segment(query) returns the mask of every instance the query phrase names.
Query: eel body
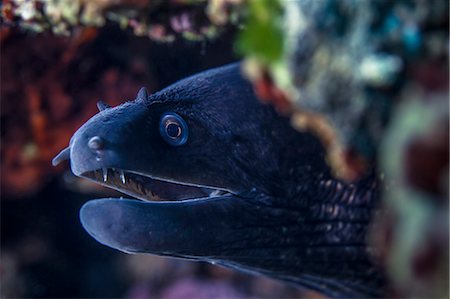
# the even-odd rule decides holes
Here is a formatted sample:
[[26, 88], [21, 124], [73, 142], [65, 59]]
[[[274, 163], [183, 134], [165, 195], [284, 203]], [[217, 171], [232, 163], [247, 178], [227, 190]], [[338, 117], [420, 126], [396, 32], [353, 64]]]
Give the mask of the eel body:
[[112, 108], [102, 102], [98, 104], [100, 111], [82, 126], [72, 137], [69, 147], [54, 159], [54, 165], [69, 158], [73, 173], [120, 191], [138, 199], [103, 198], [87, 202], [80, 211], [82, 225], [92, 237], [103, 244], [128, 253], [145, 253], [204, 261], [276, 278], [298, 286], [313, 289], [332, 297], [382, 297], [383, 278], [372, 261], [367, 240], [367, 231], [378, 194], [375, 180], [368, 178], [354, 184], [347, 184], [333, 178], [325, 161], [323, 148], [316, 138], [308, 133], [294, 130], [287, 119], [277, 114], [271, 106], [262, 104], [254, 95], [251, 85], [241, 76], [238, 63], [210, 70], [180, 81], [150, 96], [143, 88], [134, 100]]

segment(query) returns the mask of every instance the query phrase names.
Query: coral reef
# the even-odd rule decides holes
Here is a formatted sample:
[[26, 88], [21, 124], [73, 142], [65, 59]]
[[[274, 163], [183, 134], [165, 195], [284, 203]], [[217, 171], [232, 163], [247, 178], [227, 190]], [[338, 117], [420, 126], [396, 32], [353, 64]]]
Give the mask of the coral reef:
[[115, 1], [111, 0], [92, 1], [80, 0], [51, 0], [47, 1], [41, 0], [9, 0], [2, 4], [2, 23], [35, 32], [43, 32], [50, 31], [58, 35], [69, 35], [83, 27], [102, 27], [109, 22], [118, 24], [122, 29], [129, 29], [137, 36], [146, 36], [154, 40], [164, 42], [170, 42], [180, 37], [190, 40], [199, 40], [215, 38], [222, 32], [224, 27], [235, 25], [240, 17], [239, 9], [242, 5], [242, 0], [216, 0], [212, 1], [198, 0], [176, 0], [162, 1], [128, 0]]
[[448, 93], [421, 94], [416, 92], [406, 94], [409, 100], [403, 100], [396, 110], [393, 119], [381, 148], [381, 167], [384, 171], [386, 187], [383, 199], [383, 207], [386, 212], [378, 216], [374, 224], [372, 234], [376, 245], [380, 250], [380, 256], [399, 294], [410, 297], [448, 297], [449, 267], [449, 119]]
[[[2, 178], [1, 182], [2, 192], [6, 195], [22, 196], [39, 190], [47, 180], [46, 174], [57, 173], [48, 163], [61, 147], [68, 142], [72, 132], [97, 111], [94, 105], [87, 104], [98, 96], [104, 96], [113, 104], [117, 104], [130, 97], [141, 84], [136, 78], [141, 78], [146, 82], [151, 82], [148, 72], [142, 69], [136, 69], [136, 64], [131, 64], [125, 69], [121, 70], [117, 68], [104, 69], [93, 65], [86, 65], [86, 61], [95, 58], [83, 55], [87, 45], [97, 37], [98, 32], [94, 29], [85, 29], [69, 39], [47, 36], [31, 38], [12, 32], [2, 31], [2, 55], [15, 58], [1, 60], [2, 128], [8, 128], [2, 132], [2, 162], [1, 166]], [[95, 89], [89, 89], [92, 80], [98, 80], [101, 84]], [[18, 51], [21, 47], [29, 51]]]
[[[415, 84], [426, 87], [431, 84], [445, 86], [448, 79], [447, 56], [448, 33], [448, 2], [439, 0], [432, 4], [422, 1], [374, 2], [334, 1], [281, 1], [282, 12], [275, 13], [269, 24], [262, 19], [247, 19], [246, 33], [241, 35], [240, 42], [244, 47], [247, 63], [246, 71], [263, 98], [272, 101], [280, 110], [291, 115], [294, 126], [301, 130], [311, 130], [319, 136], [328, 150], [328, 159], [337, 176], [349, 180], [357, 179], [366, 169], [368, 164], [377, 160], [378, 146], [381, 142], [392, 112], [399, 101], [399, 96], [406, 85]], [[265, 25], [284, 38], [271, 39], [271, 47], [252, 46], [250, 42], [258, 36], [263, 40], [266, 31], [261, 30]], [[434, 66], [433, 79], [429, 76], [430, 68]]]

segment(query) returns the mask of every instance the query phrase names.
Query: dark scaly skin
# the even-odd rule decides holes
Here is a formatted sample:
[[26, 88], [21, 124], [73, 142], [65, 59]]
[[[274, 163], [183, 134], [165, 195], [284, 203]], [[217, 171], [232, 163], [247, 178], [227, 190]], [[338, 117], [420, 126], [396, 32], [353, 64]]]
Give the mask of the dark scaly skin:
[[[287, 119], [278, 115], [271, 106], [264, 105], [257, 100], [249, 83], [241, 77], [238, 63], [205, 72], [181, 81], [151, 96], [141, 89], [136, 100], [114, 108], [99, 104], [100, 111], [74, 134], [70, 146], [55, 162], [71, 157], [71, 169], [76, 175], [87, 177], [144, 200], [161, 198], [162, 202], [119, 199], [97, 199], [84, 204], [80, 214], [83, 227], [99, 242], [125, 252], [154, 254], [206, 261], [251, 272], [261, 273], [299, 286], [313, 289], [333, 297], [377, 297], [382, 295], [383, 278], [371, 261], [367, 244], [367, 231], [378, 195], [375, 180], [368, 178], [351, 185], [333, 179], [324, 160], [324, 151], [318, 140], [309, 134], [295, 131]], [[189, 138], [186, 144], [174, 147], [164, 141], [158, 132], [160, 116], [166, 112], [177, 112], [189, 126]], [[147, 188], [146, 194], [129, 190], [120, 183], [117, 169], [125, 170], [126, 183], [129, 187], [136, 182]], [[99, 136], [104, 142], [100, 150], [93, 150], [86, 145], [93, 136]], [[102, 182], [101, 168], [113, 168], [106, 182]], [[214, 197], [207, 197], [212, 189], [224, 190]], [[145, 178], [150, 177], [172, 183], [163, 183]], [[174, 182], [192, 186], [174, 186]]]

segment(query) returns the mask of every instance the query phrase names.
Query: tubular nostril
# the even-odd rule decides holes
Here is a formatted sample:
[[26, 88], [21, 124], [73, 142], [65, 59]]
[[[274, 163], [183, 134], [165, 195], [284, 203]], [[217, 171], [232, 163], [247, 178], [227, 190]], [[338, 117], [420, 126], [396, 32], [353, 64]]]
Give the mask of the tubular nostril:
[[104, 144], [103, 139], [98, 136], [93, 136], [95, 137], [90, 138], [88, 142], [88, 147], [93, 150], [99, 150], [103, 148], [104, 146]]

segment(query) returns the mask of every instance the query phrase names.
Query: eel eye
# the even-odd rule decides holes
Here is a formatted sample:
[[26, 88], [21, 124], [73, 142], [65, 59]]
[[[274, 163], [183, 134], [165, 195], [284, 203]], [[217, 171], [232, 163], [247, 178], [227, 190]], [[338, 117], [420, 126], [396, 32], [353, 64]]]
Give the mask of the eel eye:
[[186, 123], [181, 116], [175, 113], [171, 112], [172, 113], [167, 113], [163, 114], [160, 121], [160, 125], [159, 130], [162, 137], [167, 143], [173, 146], [178, 146], [182, 145], [186, 143], [188, 138], [188, 127]]

